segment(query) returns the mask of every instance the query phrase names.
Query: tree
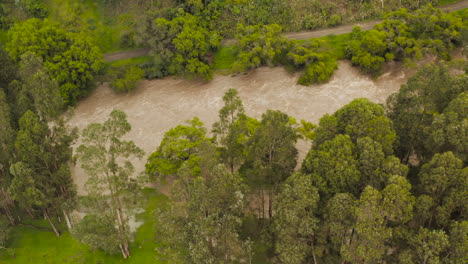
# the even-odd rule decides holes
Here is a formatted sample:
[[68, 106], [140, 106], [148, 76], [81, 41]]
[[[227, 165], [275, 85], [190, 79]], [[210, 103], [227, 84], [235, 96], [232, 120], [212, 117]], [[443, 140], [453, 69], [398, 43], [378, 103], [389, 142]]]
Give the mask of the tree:
[[[273, 216], [272, 202], [279, 189], [280, 184], [292, 173], [296, 165], [297, 149], [294, 147], [297, 140], [296, 132], [291, 124], [289, 116], [279, 111], [268, 110], [262, 117], [260, 124], [248, 142], [247, 157], [246, 162], [244, 167], [251, 166], [251, 171], [249, 174], [247, 169], [244, 170], [245, 176], [249, 182], [261, 194], [262, 208], [265, 200], [263, 191], [267, 189], [268, 195], [268, 214], [270, 218]], [[262, 215], [264, 219], [264, 210], [262, 210]]]
[[14, 219], [10, 209], [10, 207], [14, 205], [8, 194], [7, 189], [11, 179], [9, 172], [10, 162], [13, 156], [14, 152], [14, 142], [15, 132], [12, 126], [11, 114], [10, 113], [10, 108], [7, 102], [4, 92], [0, 88], [0, 205], [2, 206], [4, 213], [12, 225], [14, 223]]
[[62, 97], [67, 104], [74, 104], [77, 98], [85, 94], [88, 90], [93, 79], [93, 75], [97, 74], [103, 67], [102, 56], [99, 49], [91, 43], [90, 39], [82, 34], [67, 32], [61, 29], [59, 25], [48, 20], [41, 20], [34, 18], [14, 25], [8, 33], [8, 41], [6, 48], [9, 53], [14, 60], [18, 61], [24, 53], [31, 52], [42, 58], [44, 64], [52, 78], [57, 82], [60, 87], [60, 93]]
[[348, 59], [352, 59], [353, 65], [359, 65], [364, 72], [376, 75], [380, 73], [384, 62], [394, 60], [407, 62], [413, 59], [420, 59], [424, 53], [435, 54], [449, 61], [450, 57], [449, 52], [456, 46], [461, 44], [461, 31], [463, 27], [462, 17], [451, 14], [445, 14], [429, 5], [411, 13], [406, 9], [402, 9], [386, 15], [385, 19], [382, 23], [378, 24], [371, 31], [363, 32], [357, 27], [353, 29], [350, 41], [346, 43], [345, 51]]
[[406, 178], [402, 176], [395, 175], [390, 177], [388, 185], [382, 190], [383, 199], [382, 203], [383, 209], [382, 215], [383, 213], [386, 217], [386, 221], [390, 221], [394, 224], [404, 224], [411, 220], [413, 216], [413, 209], [416, 202], [415, 197], [410, 193], [411, 185]]
[[121, 93], [126, 92], [128, 93], [136, 88], [138, 83], [143, 77], [145, 73], [142, 69], [136, 66], [127, 65], [125, 66], [117, 67], [112, 70], [110, 74], [112, 79], [110, 86], [117, 92]]
[[[467, 194], [468, 186], [466, 180], [468, 176], [468, 169], [463, 167], [463, 162], [459, 159], [451, 152], [434, 155], [431, 161], [422, 166], [418, 176], [420, 183], [419, 189], [425, 194], [431, 197], [433, 203], [430, 209], [430, 214], [429, 225], [434, 224], [438, 227], [446, 227], [450, 220], [462, 220], [467, 215], [468, 209], [465, 203], [459, 203], [460, 199], [462, 200], [467, 199]], [[458, 215], [458, 217], [453, 217]]]
[[338, 133], [349, 135], [353, 142], [357, 142], [358, 137], [368, 137], [381, 144], [383, 150], [386, 155], [389, 155], [393, 153], [393, 144], [396, 138], [396, 134], [393, 128], [392, 121], [385, 116], [384, 109], [381, 105], [374, 103], [365, 98], [359, 98], [352, 101], [335, 112], [334, 116], [337, 118], [337, 129]]
[[322, 218], [323, 220], [319, 230], [317, 233], [320, 237], [320, 246], [326, 250], [327, 252], [324, 257], [328, 257], [339, 254], [342, 248], [351, 243], [353, 236], [354, 226], [356, 219], [355, 211], [356, 199], [352, 194], [346, 193], [338, 193], [327, 201], [324, 213]]
[[199, 154], [201, 173], [193, 174], [190, 170], [186, 171], [185, 180], [177, 180], [174, 184], [174, 199], [167, 210], [160, 211], [157, 215], [157, 224], [160, 228], [157, 234], [164, 237], [164, 243], [161, 254], [172, 263], [235, 263], [246, 262], [251, 256], [250, 242], [241, 239], [239, 233], [246, 202], [244, 194], [245, 188], [240, 175], [229, 173], [214, 155], [215, 148], [211, 148], [208, 152]]
[[48, 11], [45, 4], [42, 0], [21, 0], [20, 3], [21, 7], [25, 10], [28, 15], [36, 18], [43, 19], [47, 17], [48, 15]]
[[23, 89], [30, 95], [34, 103], [35, 108], [38, 114], [42, 119], [49, 120], [53, 120], [60, 114], [64, 104], [63, 100], [59, 93], [59, 88], [56, 82], [50, 79], [46, 69], [45, 69], [41, 58], [30, 52], [27, 52], [21, 56], [19, 74], [24, 83]]
[[458, 97], [450, 102], [448, 106], [444, 109], [443, 113], [435, 117], [430, 127], [426, 128], [429, 135], [426, 148], [431, 149], [435, 153], [439, 153], [447, 151], [452, 151], [466, 163], [468, 160], [468, 93], [461, 93]]
[[245, 153], [245, 144], [249, 136], [248, 125], [247, 123], [249, 118], [244, 114], [244, 107], [236, 89], [229, 89], [223, 97], [224, 107], [219, 110], [219, 121], [214, 123], [212, 131], [215, 136], [223, 147], [221, 151], [221, 156], [233, 174], [235, 167], [239, 166], [245, 158], [244, 151]]
[[388, 247], [385, 242], [390, 238], [392, 234], [390, 228], [386, 227], [385, 222], [385, 215], [381, 213], [384, 211], [381, 203], [383, 198], [380, 192], [369, 186], [367, 186], [362, 193], [356, 209], [356, 218], [355, 231], [356, 233], [350, 244], [346, 245], [342, 248], [342, 254], [345, 260], [354, 263], [379, 263], [382, 259]]
[[358, 169], [358, 163], [356, 159], [355, 148], [348, 135], [337, 135], [334, 139], [327, 141], [316, 148], [311, 148], [302, 164], [302, 172], [310, 174], [317, 174], [326, 184], [320, 189], [322, 197], [330, 197], [335, 194], [348, 192], [357, 195], [360, 190], [361, 175]]
[[128, 258], [130, 254], [129, 241], [130, 231], [128, 227], [128, 217], [132, 208], [130, 201], [132, 196], [132, 192], [138, 192], [138, 184], [132, 176], [134, 172], [134, 168], [130, 160], [132, 157], [141, 158], [144, 152], [131, 141], [127, 141], [120, 139], [131, 130], [131, 125], [128, 123], [126, 114], [118, 110], [113, 110], [108, 120], [101, 124], [97, 123], [93, 123], [87, 126], [82, 133], [82, 143], [77, 150], [77, 156], [81, 164], [81, 166], [90, 177], [86, 186], [89, 195], [99, 202], [107, 203], [107, 214], [112, 215], [112, 224], [117, 227], [115, 237], [117, 238], [121, 252], [124, 258]]
[[442, 230], [431, 230], [424, 228], [420, 228], [419, 232], [415, 236], [410, 239], [410, 242], [415, 251], [415, 254], [417, 263], [425, 264], [426, 263], [440, 263], [440, 256], [443, 251], [448, 247], [449, 243], [449, 238], [447, 234]]
[[406, 176], [408, 172], [408, 167], [400, 163], [399, 159], [393, 156], [385, 156], [382, 145], [367, 137], [358, 138], [357, 143], [357, 149], [359, 165], [359, 170], [362, 176], [361, 181], [361, 185], [364, 186], [369, 185], [381, 191], [387, 184], [390, 177], [394, 175]]
[[458, 264], [466, 261], [466, 253], [468, 250], [468, 221], [464, 220], [459, 222], [453, 222], [450, 227], [449, 238], [450, 245], [449, 246], [447, 255], [448, 263]]
[[293, 66], [298, 70], [304, 70], [304, 71], [299, 78], [298, 83], [302, 85], [309, 85], [315, 83], [320, 83], [328, 81], [337, 68], [337, 64], [335, 60], [329, 52], [323, 50], [321, 41], [310, 41], [301, 43], [297, 41], [293, 41], [291, 50], [287, 54], [288, 59]]
[[212, 79], [213, 71], [209, 63], [208, 56], [210, 52], [218, 48], [220, 44], [220, 39], [217, 33], [207, 28], [204, 22], [198, 17], [185, 12], [180, 8], [171, 20], [163, 17], [152, 18], [148, 25], [144, 26], [140, 33], [139, 42], [151, 48], [151, 53], [155, 58], [155, 68], [158, 73], [157, 76], [161, 77], [172, 74], [184, 74], [190, 76], [200, 77], [206, 80]]
[[282, 263], [303, 263], [312, 257], [315, 263], [317, 263], [315, 252], [316, 235], [319, 219], [316, 215], [320, 198], [317, 188], [313, 186], [309, 176], [301, 173], [295, 173], [288, 178], [284, 183], [274, 205], [275, 214], [274, 218], [275, 228], [277, 235], [276, 246], [276, 250]]
[[279, 56], [282, 54], [287, 46], [287, 41], [281, 34], [282, 28], [276, 24], [268, 25], [245, 26], [239, 23], [237, 30], [236, 38], [238, 42], [238, 48], [239, 52], [237, 58], [238, 58], [233, 67], [234, 70], [240, 72], [259, 67], [265, 65], [272, 66], [278, 63]]
[[116, 254], [120, 252], [119, 246], [120, 240], [118, 235], [118, 231], [115, 227], [114, 215], [110, 215], [105, 210], [98, 215], [94, 214], [90, 214], [86, 216], [78, 223], [73, 227], [72, 232], [73, 236], [79, 241], [85, 244], [90, 246], [94, 250], [100, 249], [109, 254]]
[[387, 100], [388, 116], [392, 120], [399, 139], [396, 145], [396, 154], [406, 163], [411, 155], [415, 155], [423, 162], [431, 157], [433, 153], [431, 145], [429, 149], [427, 143], [429, 137], [427, 128], [431, 126], [435, 113], [441, 113], [448, 105], [453, 100], [462, 92], [467, 90], [468, 79], [465, 74], [453, 77], [450, 73], [450, 67], [445, 64], [430, 64], [425, 66], [412, 77], [408, 81], [406, 85], [403, 85], [399, 92], [391, 96]]
[[34, 207], [39, 208], [45, 217], [49, 222], [57, 235], [60, 234], [50, 218], [55, 212], [62, 212], [69, 228], [71, 227], [71, 222], [69, 218], [69, 214], [74, 205], [76, 193], [69, 167], [69, 163], [72, 157], [72, 150], [71, 146], [76, 138], [76, 132], [66, 126], [63, 121], [58, 121], [49, 125], [32, 112], [28, 110], [19, 121], [19, 130], [15, 141], [16, 159], [17, 162], [11, 168], [11, 173], [15, 176], [10, 187], [10, 191], [15, 200], [22, 197], [23, 188], [31, 188], [32, 199], [24, 198], [22, 208], [28, 211], [32, 217], [31, 209]]
[[169, 130], [165, 135], [160, 145], [156, 151], [150, 155], [146, 164], [146, 172], [153, 176], [163, 179], [167, 176], [176, 174], [183, 165], [192, 165], [196, 163], [198, 159], [197, 154], [202, 143], [207, 141], [206, 132], [206, 128], [203, 127], [203, 124], [196, 116], [193, 120], [187, 121], [187, 125], [179, 125]]

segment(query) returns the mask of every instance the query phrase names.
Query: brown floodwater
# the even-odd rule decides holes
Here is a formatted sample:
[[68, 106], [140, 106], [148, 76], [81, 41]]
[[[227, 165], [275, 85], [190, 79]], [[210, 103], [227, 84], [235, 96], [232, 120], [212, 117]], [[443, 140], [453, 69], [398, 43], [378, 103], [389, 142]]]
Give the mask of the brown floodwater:
[[[375, 80], [361, 74], [347, 62], [340, 62], [339, 67], [329, 82], [321, 85], [303, 86], [296, 84], [298, 76], [287, 73], [283, 68], [261, 68], [244, 75], [230, 76], [215, 75], [212, 81], [206, 82], [180, 79], [172, 77], [142, 82], [138, 88], [133, 93], [122, 95], [117, 95], [105, 84], [97, 88], [90, 96], [79, 103], [69, 123], [77, 127], [81, 130], [93, 122], [102, 122], [107, 119], [109, 114], [114, 109], [124, 110], [133, 129], [127, 136], [146, 152], [145, 158], [134, 163], [138, 171], [142, 171], [147, 156], [153, 152], [160, 143], [166, 131], [196, 116], [200, 118], [208, 128], [217, 120], [218, 110], [223, 106], [222, 95], [230, 88], [236, 88], [244, 104], [247, 114], [258, 119], [268, 109], [280, 110], [299, 120], [303, 119], [315, 123], [326, 113], [332, 113], [356, 98], [366, 97], [377, 103], [384, 103], [387, 97], [398, 90], [401, 84], [405, 83], [409, 76], [414, 70], [409, 71], [399, 66], [392, 66], [379, 78]], [[73, 177], [78, 187], [79, 193], [84, 193], [84, 187], [87, 177], [78, 164], [73, 170]], [[299, 154], [299, 161], [304, 157], [309, 147], [305, 142], [298, 142]]]

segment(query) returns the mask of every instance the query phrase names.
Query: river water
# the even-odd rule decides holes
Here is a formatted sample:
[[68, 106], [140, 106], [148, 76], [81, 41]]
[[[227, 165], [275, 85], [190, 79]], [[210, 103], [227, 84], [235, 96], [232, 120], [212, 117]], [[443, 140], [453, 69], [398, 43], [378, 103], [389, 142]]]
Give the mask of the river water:
[[[188, 80], [171, 77], [157, 80], [145, 81], [132, 93], [123, 95], [117, 95], [105, 84], [97, 88], [90, 96], [79, 103], [69, 123], [81, 130], [93, 122], [102, 122], [107, 119], [109, 114], [114, 109], [124, 110], [133, 129], [127, 136], [146, 152], [145, 158], [134, 162], [138, 172], [142, 170], [147, 156], [157, 148], [167, 130], [197, 116], [205, 123], [208, 128], [217, 120], [218, 110], [223, 106], [222, 95], [230, 88], [236, 88], [244, 104], [247, 115], [258, 118], [268, 109], [280, 110], [299, 120], [303, 119], [317, 124], [320, 117], [327, 113], [332, 113], [356, 98], [365, 97], [377, 103], [384, 103], [387, 97], [398, 90], [402, 84], [406, 82], [410, 74], [403, 68], [395, 66], [391, 67], [379, 78], [375, 80], [361, 74], [347, 62], [340, 62], [339, 67], [329, 82], [321, 85], [303, 86], [296, 84], [298, 76], [287, 73], [283, 68], [261, 68], [244, 75], [230, 76], [215, 75], [212, 81], [207, 82]], [[84, 194], [84, 187], [87, 177], [78, 164], [73, 170], [73, 177], [80, 194]], [[299, 160], [304, 157], [309, 147], [305, 142], [298, 142]]]

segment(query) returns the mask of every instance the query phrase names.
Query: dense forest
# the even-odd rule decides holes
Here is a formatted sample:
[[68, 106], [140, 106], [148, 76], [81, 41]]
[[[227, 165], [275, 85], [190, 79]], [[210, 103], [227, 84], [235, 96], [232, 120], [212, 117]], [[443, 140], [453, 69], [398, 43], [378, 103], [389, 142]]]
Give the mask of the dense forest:
[[[0, 263], [26, 263], [18, 237], [24, 235], [34, 237], [26, 251], [47, 250], [58, 241], [73, 241], [75, 246], [56, 250], [72, 252], [73, 258], [54, 259], [53, 254], [43, 254], [44, 260], [27, 259], [41, 263], [172, 263], [339, 263], [463, 264], [468, 261], [468, 38], [468, 10], [446, 13], [434, 6], [450, 1], [360, 0], [316, 1], [254, 0], [161, 0], [110, 0], [90, 1], [22, 0], [0, 2]], [[306, 86], [329, 81], [338, 67], [338, 60], [348, 60], [364, 74], [376, 79], [388, 65], [418, 66], [417, 72], [381, 105], [361, 97], [322, 117], [317, 124], [295, 118], [277, 110], [267, 110], [259, 119], [249, 116], [235, 86], [226, 91], [216, 123], [205, 125], [198, 116], [167, 131], [159, 145], [152, 153], [146, 153], [128, 135], [132, 127], [124, 110], [114, 109], [104, 122], [88, 124], [82, 131], [68, 124], [75, 106], [103, 82], [116, 93], [127, 95], [138, 88], [140, 80], [170, 76], [207, 81], [216, 73], [237, 75], [264, 66], [281, 66], [298, 76], [298, 84]], [[356, 26], [350, 34], [307, 40], [288, 39], [282, 33], [327, 27], [382, 17], [372, 30], [364, 31]], [[130, 48], [147, 48], [150, 55], [134, 60], [105, 62], [103, 53]], [[89, 176], [83, 193], [79, 192], [72, 176], [73, 167], [79, 167]], [[310, 147], [304, 160], [298, 157], [298, 142]], [[137, 171], [135, 161], [146, 160], [144, 171]], [[158, 191], [158, 186], [171, 186], [166, 197]], [[133, 223], [143, 216], [143, 228], [135, 230]], [[135, 238], [145, 232], [145, 241]]]

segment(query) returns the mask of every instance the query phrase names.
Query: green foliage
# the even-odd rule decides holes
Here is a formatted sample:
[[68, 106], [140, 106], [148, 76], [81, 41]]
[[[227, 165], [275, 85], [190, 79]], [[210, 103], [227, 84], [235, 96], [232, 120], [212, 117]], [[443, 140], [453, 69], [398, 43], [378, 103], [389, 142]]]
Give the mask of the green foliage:
[[235, 46], [222, 46], [215, 54], [214, 60], [214, 64], [213, 66], [215, 70], [230, 70], [235, 62], [236, 61], [237, 47]]
[[0, 250], [3, 249], [5, 249], [9, 240], [11, 231], [11, 227], [9, 222], [8, 221], [6, 216], [0, 216]]
[[[143, 156], [144, 152], [132, 142], [120, 139], [131, 130], [131, 125], [128, 123], [126, 114], [118, 110], [113, 110], [110, 114], [110, 118], [103, 123], [92, 123], [85, 128], [82, 133], [82, 143], [77, 150], [77, 156], [83, 169], [90, 177], [87, 182], [86, 187], [90, 197], [93, 201], [90, 208], [94, 208], [94, 214], [101, 216], [105, 215], [106, 219], [100, 218], [90, 218], [89, 221], [109, 226], [108, 222], [117, 228], [113, 229], [115, 238], [124, 258], [128, 258], [130, 254], [129, 244], [131, 233], [128, 226], [129, 216], [133, 213], [135, 194], [138, 190], [140, 184], [132, 177], [135, 170], [133, 165], [130, 160], [131, 157], [140, 158]], [[87, 239], [89, 229], [80, 229], [86, 234], [77, 234], [84, 241], [94, 246], [104, 247], [109, 251], [111, 247], [108, 245], [103, 245], [102, 242]], [[108, 233], [113, 230], [106, 229], [101, 234], [100, 229], [95, 229], [93, 235], [97, 238], [102, 239], [106, 239]], [[104, 223], [98, 221], [99, 219], [109, 221]], [[81, 231], [75, 229], [75, 233]]]
[[458, 97], [451, 101], [447, 107], [444, 110], [442, 114], [435, 116], [431, 126], [426, 130], [429, 135], [429, 138], [426, 144], [428, 149], [432, 148], [434, 152], [441, 152], [451, 150], [455, 152], [462, 160], [467, 161], [468, 159], [467, 152], [468, 154], [468, 93], [461, 93]]
[[175, 73], [191, 76], [199, 77], [206, 80], [211, 80], [213, 72], [208, 59], [208, 55], [220, 46], [220, 39], [217, 33], [208, 29], [203, 21], [198, 17], [179, 10], [174, 18], [170, 20], [161, 17], [149, 22], [149, 26], [140, 29], [140, 43], [150, 47], [152, 56], [154, 56], [156, 76], [161, 77]]
[[463, 26], [461, 17], [455, 14], [447, 14], [429, 5], [412, 13], [404, 9], [388, 14], [383, 22], [375, 26], [373, 30], [362, 32], [357, 26], [351, 35], [351, 40], [347, 43], [346, 52], [347, 58], [351, 60], [354, 65], [360, 66], [363, 72], [377, 75], [381, 72], [384, 61], [408, 61], [414, 59], [420, 59], [424, 53], [434, 54], [439, 56], [444, 59], [450, 59], [449, 52], [455, 47], [461, 44], [461, 33]]
[[315, 216], [320, 198], [317, 188], [313, 186], [309, 176], [300, 173], [296, 173], [291, 176], [285, 181], [274, 205], [275, 211], [275, 229], [277, 237], [276, 244], [276, 250], [282, 263], [302, 263], [313, 255], [315, 259], [314, 246], [314, 239], [318, 226], [319, 219]]
[[337, 68], [337, 63], [330, 53], [325, 51], [321, 48], [322, 44], [320, 41], [300, 42], [292, 41], [292, 47], [287, 56], [291, 64], [298, 70], [304, 70], [298, 81], [299, 84], [304, 85], [309, 85], [313, 83], [320, 83], [328, 81]]
[[357, 194], [359, 190], [359, 186], [361, 175], [358, 169], [358, 163], [355, 157], [354, 148], [355, 148], [348, 135], [338, 135], [333, 139], [325, 142], [317, 148], [312, 148], [307, 155], [302, 165], [303, 172], [317, 174], [326, 185], [319, 190], [326, 196], [331, 196], [337, 193], [348, 192], [355, 194]]
[[21, 6], [30, 17], [32, 17], [42, 19], [46, 18], [48, 15], [48, 11], [46, 5], [43, 0], [21, 0], [20, 3]]
[[184, 179], [180, 179], [175, 182], [174, 201], [167, 210], [161, 211], [157, 214], [157, 223], [161, 228], [157, 235], [164, 236], [164, 249], [158, 252], [171, 263], [239, 263], [251, 258], [250, 245], [249, 241], [242, 241], [238, 233], [246, 203], [244, 192], [244, 186], [238, 174], [232, 174], [212, 156], [215, 149], [211, 148], [210, 152], [199, 153], [201, 167], [206, 168], [198, 175], [188, 172]]
[[156, 151], [150, 155], [146, 164], [146, 172], [157, 177], [163, 177], [175, 174], [184, 164], [191, 165], [195, 165], [198, 159], [196, 155], [201, 145], [208, 140], [206, 137], [206, 130], [203, 126], [203, 124], [196, 116], [193, 120], [187, 121], [187, 125], [180, 125], [168, 131], [165, 135], [160, 145]]
[[[443, 113], [444, 110], [460, 93], [468, 91], [468, 79], [466, 73], [457, 76], [450, 73], [451, 67], [445, 64], [436, 65], [430, 64], [424, 67], [408, 80], [407, 84], [402, 86], [399, 92], [391, 96], [387, 100], [388, 116], [392, 119], [395, 129], [399, 137], [396, 147], [396, 154], [407, 163], [410, 155], [417, 155], [418, 158], [423, 160], [431, 157], [435, 151], [457, 151], [463, 144], [456, 143], [463, 138], [463, 130], [454, 137], [450, 139], [453, 143], [446, 142], [443, 138], [437, 138], [436, 131], [441, 129], [438, 123], [447, 117], [436, 117], [439, 113]], [[459, 122], [460, 118], [453, 117], [452, 122]], [[448, 108], [447, 113], [453, 112], [452, 108]], [[460, 125], [463, 127], [463, 120]], [[455, 103], [458, 108], [459, 103]], [[448, 115], [454, 116], [454, 113]], [[449, 125], [446, 129], [450, 129]]]
[[434, 223], [438, 227], [446, 227], [450, 224], [450, 219], [458, 220], [462, 220], [466, 218], [468, 213], [468, 209], [467, 205], [458, 201], [468, 199], [467, 194], [468, 186], [466, 182], [468, 175], [468, 170], [463, 167], [463, 162], [457, 158], [450, 152], [434, 155], [431, 161], [422, 166], [419, 176], [420, 185], [419, 188], [423, 194], [428, 195], [432, 200], [429, 210], [428, 223]]
[[237, 31], [236, 38], [238, 42], [237, 47], [239, 51], [236, 62], [234, 63], [233, 68], [235, 71], [240, 72], [266, 65], [268, 66], [272, 66], [278, 63], [281, 55], [283, 55], [284, 51], [287, 46], [287, 42], [285, 37], [281, 36], [281, 32], [282, 28], [276, 24], [261, 26], [262, 25], [249, 26], [245, 26], [240, 23], [237, 27]]
[[105, 215], [88, 215], [83, 218], [79, 223], [75, 225], [72, 231], [73, 236], [80, 242], [90, 246], [94, 250], [100, 249], [109, 254], [116, 254], [120, 251], [119, 248], [119, 239], [117, 235], [118, 232], [114, 226], [113, 218]]
[[50, 79], [46, 69], [45, 69], [41, 58], [30, 52], [27, 52], [21, 56], [19, 74], [24, 83], [22, 90], [30, 95], [35, 107], [34, 107], [38, 114], [42, 119], [52, 120], [58, 117], [61, 112], [64, 103], [62, 98], [59, 93], [59, 87], [55, 81]]
[[13, 59], [19, 60], [22, 55], [30, 51], [44, 60], [44, 65], [53, 79], [59, 84], [61, 96], [67, 104], [72, 104], [76, 103], [76, 99], [85, 94], [90, 88], [94, 75], [100, 71], [103, 65], [102, 60], [102, 56], [98, 48], [93, 45], [88, 37], [84, 35], [75, 33], [67, 32], [60, 28], [59, 25], [48, 20], [30, 19], [22, 23], [15, 24], [8, 33], [9, 40], [7, 44], [7, 49]]
[[133, 90], [137, 87], [138, 82], [142, 79], [145, 73], [144, 70], [136, 66], [127, 65], [113, 68], [110, 73], [112, 80], [110, 84], [112, 88], [115, 91], [120, 93], [127, 92], [127, 93]]

